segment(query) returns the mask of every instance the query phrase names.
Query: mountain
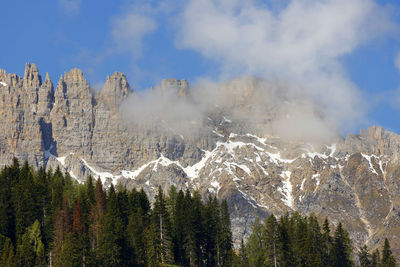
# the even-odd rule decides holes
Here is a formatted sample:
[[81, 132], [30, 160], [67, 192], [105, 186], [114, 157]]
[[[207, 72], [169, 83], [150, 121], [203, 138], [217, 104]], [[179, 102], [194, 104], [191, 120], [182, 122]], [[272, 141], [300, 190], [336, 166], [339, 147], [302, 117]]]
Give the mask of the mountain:
[[[159, 99], [147, 102], [131, 88], [124, 74], [117, 72], [107, 78], [103, 90], [97, 91], [92, 88], [79, 69], [74, 69], [61, 76], [55, 89], [47, 73], [43, 82], [35, 64], [27, 63], [23, 78], [0, 69], [0, 165], [10, 164], [14, 156], [37, 167], [53, 168], [60, 167], [82, 183], [89, 174], [101, 178], [105, 185], [121, 183], [128, 188], [142, 188], [153, 198], [159, 185], [166, 190], [173, 184], [179, 189], [198, 190], [204, 197], [215, 194], [229, 201], [234, 238], [238, 244], [241, 238], [249, 236], [255, 217], [264, 217], [271, 213], [278, 215], [298, 211], [303, 214], [315, 214], [322, 219], [327, 217], [334, 226], [340, 221], [344, 223], [357, 247], [366, 244], [371, 248], [378, 247], [386, 237], [390, 239], [395, 254], [400, 254], [400, 241], [396, 238], [400, 233], [400, 136], [375, 125], [357, 135], [350, 134], [344, 138], [321, 127], [300, 127], [295, 112], [289, 113], [298, 103], [298, 95], [286, 94], [256, 78], [237, 79], [219, 86], [222, 94], [214, 95], [214, 99], [225, 100], [206, 107], [198, 99], [185, 80], [167, 79], [151, 91]], [[294, 116], [292, 136], [302, 136], [305, 130], [323, 137], [314, 142], [301, 138], [286, 138], [277, 130], [280, 121]], [[301, 109], [318, 121], [314, 126], [323, 122], [323, 115], [317, 104], [308, 110], [308, 99]], [[267, 97], [257, 91], [260, 87], [271, 96]], [[151, 113], [161, 105], [161, 112]]]

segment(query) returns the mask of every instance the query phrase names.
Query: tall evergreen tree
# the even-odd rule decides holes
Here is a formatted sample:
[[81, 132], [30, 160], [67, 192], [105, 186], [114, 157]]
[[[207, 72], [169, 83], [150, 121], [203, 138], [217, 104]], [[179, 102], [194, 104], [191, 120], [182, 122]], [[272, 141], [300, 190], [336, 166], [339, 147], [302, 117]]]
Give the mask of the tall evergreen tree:
[[50, 262], [57, 261], [61, 256], [63, 249], [64, 242], [67, 236], [72, 230], [72, 217], [67, 197], [64, 197], [63, 200], [62, 205], [56, 209], [55, 214], [54, 223], [53, 246], [53, 250], [50, 257]]
[[239, 266], [246, 267], [250, 266], [249, 265], [249, 260], [247, 254], [246, 247], [245, 247], [243, 239], [241, 239], [241, 243], [239, 251]]
[[385, 238], [384, 243], [382, 250], [382, 254], [381, 265], [383, 267], [394, 267], [396, 266], [396, 262], [391, 250], [389, 242], [387, 238]]
[[332, 253], [333, 258], [332, 258], [334, 267], [335, 266], [342, 267], [348, 267], [353, 266], [353, 261], [352, 263], [351, 256], [352, 250], [350, 240], [347, 232], [343, 227], [341, 223], [339, 223], [334, 234]]
[[116, 194], [113, 185], [111, 184], [108, 195], [108, 200], [106, 206], [106, 212], [103, 217], [101, 221], [99, 232], [98, 247], [97, 252], [97, 256], [101, 266], [119, 266], [123, 265], [123, 255], [124, 235], [123, 222], [121, 218], [121, 213], [119, 208]]
[[292, 238], [294, 234], [293, 227], [288, 214], [285, 215], [280, 218], [280, 222], [278, 226], [279, 236], [279, 248], [280, 252], [279, 255], [279, 259], [281, 266], [291, 266], [295, 265], [295, 261], [293, 247], [293, 242]]
[[104, 192], [101, 180], [99, 177], [95, 184], [94, 195], [95, 200], [91, 207], [90, 211], [89, 220], [90, 225], [89, 226], [89, 238], [92, 250], [96, 250], [98, 247], [98, 243], [100, 231], [101, 221], [105, 213], [106, 207], [106, 193]]
[[228, 205], [226, 200], [223, 200], [220, 207], [220, 218], [217, 236], [217, 266], [224, 266], [231, 263], [232, 257], [231, 259], [232, 247], [232, 237], [230, 220], [230, 216], [228, 210]]
[[26, 230], [20, 241], [20, 243], [17, 249], [17, 263], [21, 266], [45, 266], [46, 264], [45, 254], [45, 250], [41, 235], [40, 224], [38, 220], [34, 220], [36, 221], [29, 227]]
[[11, 199], [12, 195], [12, 179], [16, 177], [12, 177], [12, 168], [6, 167], [0, 173], [0, 185], [1, 183], [0, 192], [0, 234], [11, 238], [11, 240], [15, 240], [15, 234], [14, 229], [15, 225], [15, 221], [13, 204]]
[[174, 205], [173, 209], [172, 223], [173, 243], [174, 259], [177, 264], [184, 265], [186, 261], [185, 254], [185, 234], [183, 230], [187, 224], [186, 212], [185, 207], [185, 198], [184, 194], [181, 189], [177, 194]]
[[372, 267], [379, 267], [381, 266], [381, 262], [380, 253], [378, 249], [377, 249], [373, 252], [372, 257]]
[[[306, 266], [324, 266], [324, 256], [323, 247], [320, 245], [323, 243], [323, 239], [320, 226], [316, 217], [312, 215], [308, 219], [308, 225], [306, 238], [305, 249], [304, 247], [306, 258]], [[302, 229], [297, 229], [300, 230]]]
[[[252, 228], [252, 233], [250, 236], [246, 245], [246, 250], [248, 257], [250, 267], [251, 266], [274, 266], [274, 261], [276, 258], [274, 252], [276, 252], [276, 244], [277, 236], [277, 232], [272, 233], [273, 239], [269, 239], [271, 235], [269, 225], [267, 229], [267, 221], [272, 219], [271, 216], [267, 217], [264, 228], [260, 221], [258, 217], [256, 218]], [[274, 227], [272, 229], [276, 229], [276, 220], [273, 216]], [[270, 245], [272, 245], [272, 257], [270, 251]], [[272, 265], [270, 260], [272, 258]]]
[[322, 242], [321, 247], [322, 251], [323, 265], [326, 266], [331, 266], [332, 264], [332, 242], [333, 244], [332, 238], [330, 232], [330, 227], [329, 222], [327, 218], [325, 218], [322, 228]]
[[36, 191], [36, 186], [33, 179], [33, 175], [32, 170], [26, 161], [20, 171], [18, 179], [13, 189], [12, 195], [12, 199], [15, 213], [15, 222], [16, 232], [17, 238], [22, 236], [24, 233], [26, 228], [32, 225], [36, 218], [40, 218], [40, 212], [41, 212], [37, 195], [35, 195]]
[[153, 208], [148, 236], [148, 244], [147, 248], [148, 252], [148, 259], [149, 263], [162, 264], [172, 263], [173, 259], [173, 251], [171, 231], [171, 226], [164, 196], [161, 186], [159, 186], [158, 193], [155, 198], [154, 208]]
[[360, 264], [360, 267], [372, 267], [372, 263], [371, 256], [368, 251], [368, 249], [366, 245], [365, 245], [359, 250], [358, 255], [359, 260]]

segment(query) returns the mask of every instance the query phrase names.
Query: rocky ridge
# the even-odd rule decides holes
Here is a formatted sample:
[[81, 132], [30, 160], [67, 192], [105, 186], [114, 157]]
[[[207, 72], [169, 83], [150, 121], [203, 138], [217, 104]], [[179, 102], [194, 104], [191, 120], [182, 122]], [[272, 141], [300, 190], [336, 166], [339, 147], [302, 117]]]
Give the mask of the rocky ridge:
[[[297, 210], [304, 214], [314, 213], [321, 218], [328, 217], [333, 224], [343, 221], [358, 246], [365, 243], [374, 249], [386, 237], [390, 238], [395, 252], [400, 253], [400, 242], [397, 238], [400, 232], [400, 170], [399, 166], [400, 136], [379, 127], [373, 127], [343, 138], [339, 137], [327, 144], [314, 144], [298, 141], [288, 141], [277, 136], [248, 131], [241, 122], [229, 116], [229, 112], [221, 111], [210, 114], [204, 120], [201, 133], [190, 135], [184, 135], [171, 131], [160, 131], [157, 124], [152, 130], [139, 124], [129, 125], [124, 119], [119, 108], [128, 97], [136, 97], [124, 74], [117, 72], [107, 78], [104, 88], [101, 92], [94, 92], [80, 70], [74, 69], [61, 76], [55, 90], [48, 74], [43, 83], [36, 64], [26, 64], [23, 78], [0, 69], [0, 116], [2, 120], [0, 135], [0, 164], [9, 164], [14, 156], [22, 160], [27, 160], [36, 167], [54, 168], [58, 166], [82, 183], [89, 174], [100, 178], [106, 184], [121, 182], [124, 186], [143, 188], [152, 198], [158, 185], [167, 188], [172, 185], [184, 189], [198, 190], [204, 197], [214, 194], [227, 199], [230, 206], [235, 241], [250, 234], [250, 227], [256, 216], [265, 216], [270, 213], [280, 215]], [[190, 88], [185, 80], [168, 79], [161, 82], [160, 90], [174, 90], [178, 99], [188, 97]], [[255, 85], [251, 80], [246, 91], [240, 92], [240, 84], [233, 82], [226, 87], [235, 92], [232, 101], [236, 107], [243, 108]], [[276, 116], [275, 109], [265, 116]]]

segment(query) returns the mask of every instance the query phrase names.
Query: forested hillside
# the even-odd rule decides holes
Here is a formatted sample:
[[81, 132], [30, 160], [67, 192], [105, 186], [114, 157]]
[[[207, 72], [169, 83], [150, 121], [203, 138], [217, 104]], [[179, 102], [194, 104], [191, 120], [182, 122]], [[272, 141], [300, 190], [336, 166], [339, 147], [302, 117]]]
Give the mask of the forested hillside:
[[381, 251], [376, 250], [371, 254], [366, 246], [359, 249], [353, 247], [347, 231], [343, 228], [342, 223], [338, 224], [333, 233], [331, 233], [331, 228], [327, 218], [321, 226], [314, 215], [307, 217], [302, 216], [296, 212], [290, 216], [286, 215], [278, 219], [272, 214], [262, 223], [257, 219], [253, 227], [253, 232], [246, 245], [242, 242], [239, 254], [241, 266], [323, 266], [346, 267], [352, 266], [371, 267], [383, 267], [396, 266], [396, 261], [391, 251], [388, 239], [385, 239], [384, 245]]
[[219, 203], [215, 197], [203, 202], [197, 193], [177, 191], [171, 187], [167, 197], [160, 189], [152, 208], [144, 191], [116, 189], [112, 185], [105, 193], [100, 180], [94, 181], [90, 176], [85, 184], [77, 184], [68, 174], [64, 175], [58, 169], [54, 172], [42, 170], [36, 171], [26, 163], [21, 167], [15, 159], [13, 165], [2, 170], [0, 176], [0, 245], [1, 259], [0, 266], [159, 266], [173, 263], [184, 266], [230, 266], [233, 258], [232, 241], [229, 216], [226, 201]]
[[178, 191], [172, 186], [165, 195], [160, 186], [154, 203], [151, 205], [145, 192], [134, 190], [128, 191], [121, 186], [104, 189], [100, 179], [95, 180], [89, 176], [85, 184], [79, 184], [67, 174], [63, 174], [58, 167], [55, 171], [46, 171], [42, 168], [37, 171], [26, 163], [21, 166], [15, 158], [12, 165], [2, 168], [0, 175], [0, 266], [177, 266], [354, 266], [358, 261], [363, 266], [395, 266], [395, 261], [390, 249], [389, 241], [387, 239], [381, 253], [376, 250], [371, 256], [365, 246], [358, 253], [358, 259], [354, 259], [352, 244], [347, 232], [340, 223], [331, 235], [329, 223], [327, 219], [321, 228], [315, 216], [304, 217], [297, 213], [276, 219], [272, 214], [262, 223], [257, 220], [253, 228], [253, 233], [247, 243], [242, 245], [239, 251], [233, 250], [231, 226], [227, 202], [210, 197], [205, 202], [197, 192]]

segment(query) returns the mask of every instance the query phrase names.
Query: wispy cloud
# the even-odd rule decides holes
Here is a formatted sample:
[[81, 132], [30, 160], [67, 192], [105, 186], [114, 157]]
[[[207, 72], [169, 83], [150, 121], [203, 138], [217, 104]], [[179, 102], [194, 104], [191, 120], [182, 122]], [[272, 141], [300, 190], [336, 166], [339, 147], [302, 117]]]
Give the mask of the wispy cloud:
[[225, 79], [239, 75], [250, 74], [272, 79], [283, 79], [306, 90], [325, 105], [329, 116], [343, 127], [352, 125], [364, 116], [364, 108], [360, 91], [348, 77], [345, 69], [340, 62], [340, 58], [355, 51], [360, 45], [380, 36], [384, 36], [394, 28], [389, 15], [385, 8], [370, 0], [307, 0], [287, 1], [286, 5], [274, 9], [257, 1], [190, 0], [181, 14], [178, 29], [177, 46], [184, 49], [194, 49], [209, 59], [219, 62], [221, 67], [221, 77]]
[[69, 14], [72, 14], [76, 13], [80, 11], [81, 5], [82, 0], [59, 0], [59, 3], [65, 12]]
[[114, 19], [112, 25], [112, 36], [118, 50], [123, 51], [128, 51], [134, 59], [138, 58], [141, 55], [143, 46], [143, 40], [146, 35], [150, 34], [155, 31], [157, 27], [157, 23], [153, 18], [138, 13], [132, 12], [134, 13], [126, 13], [121, 16]]

